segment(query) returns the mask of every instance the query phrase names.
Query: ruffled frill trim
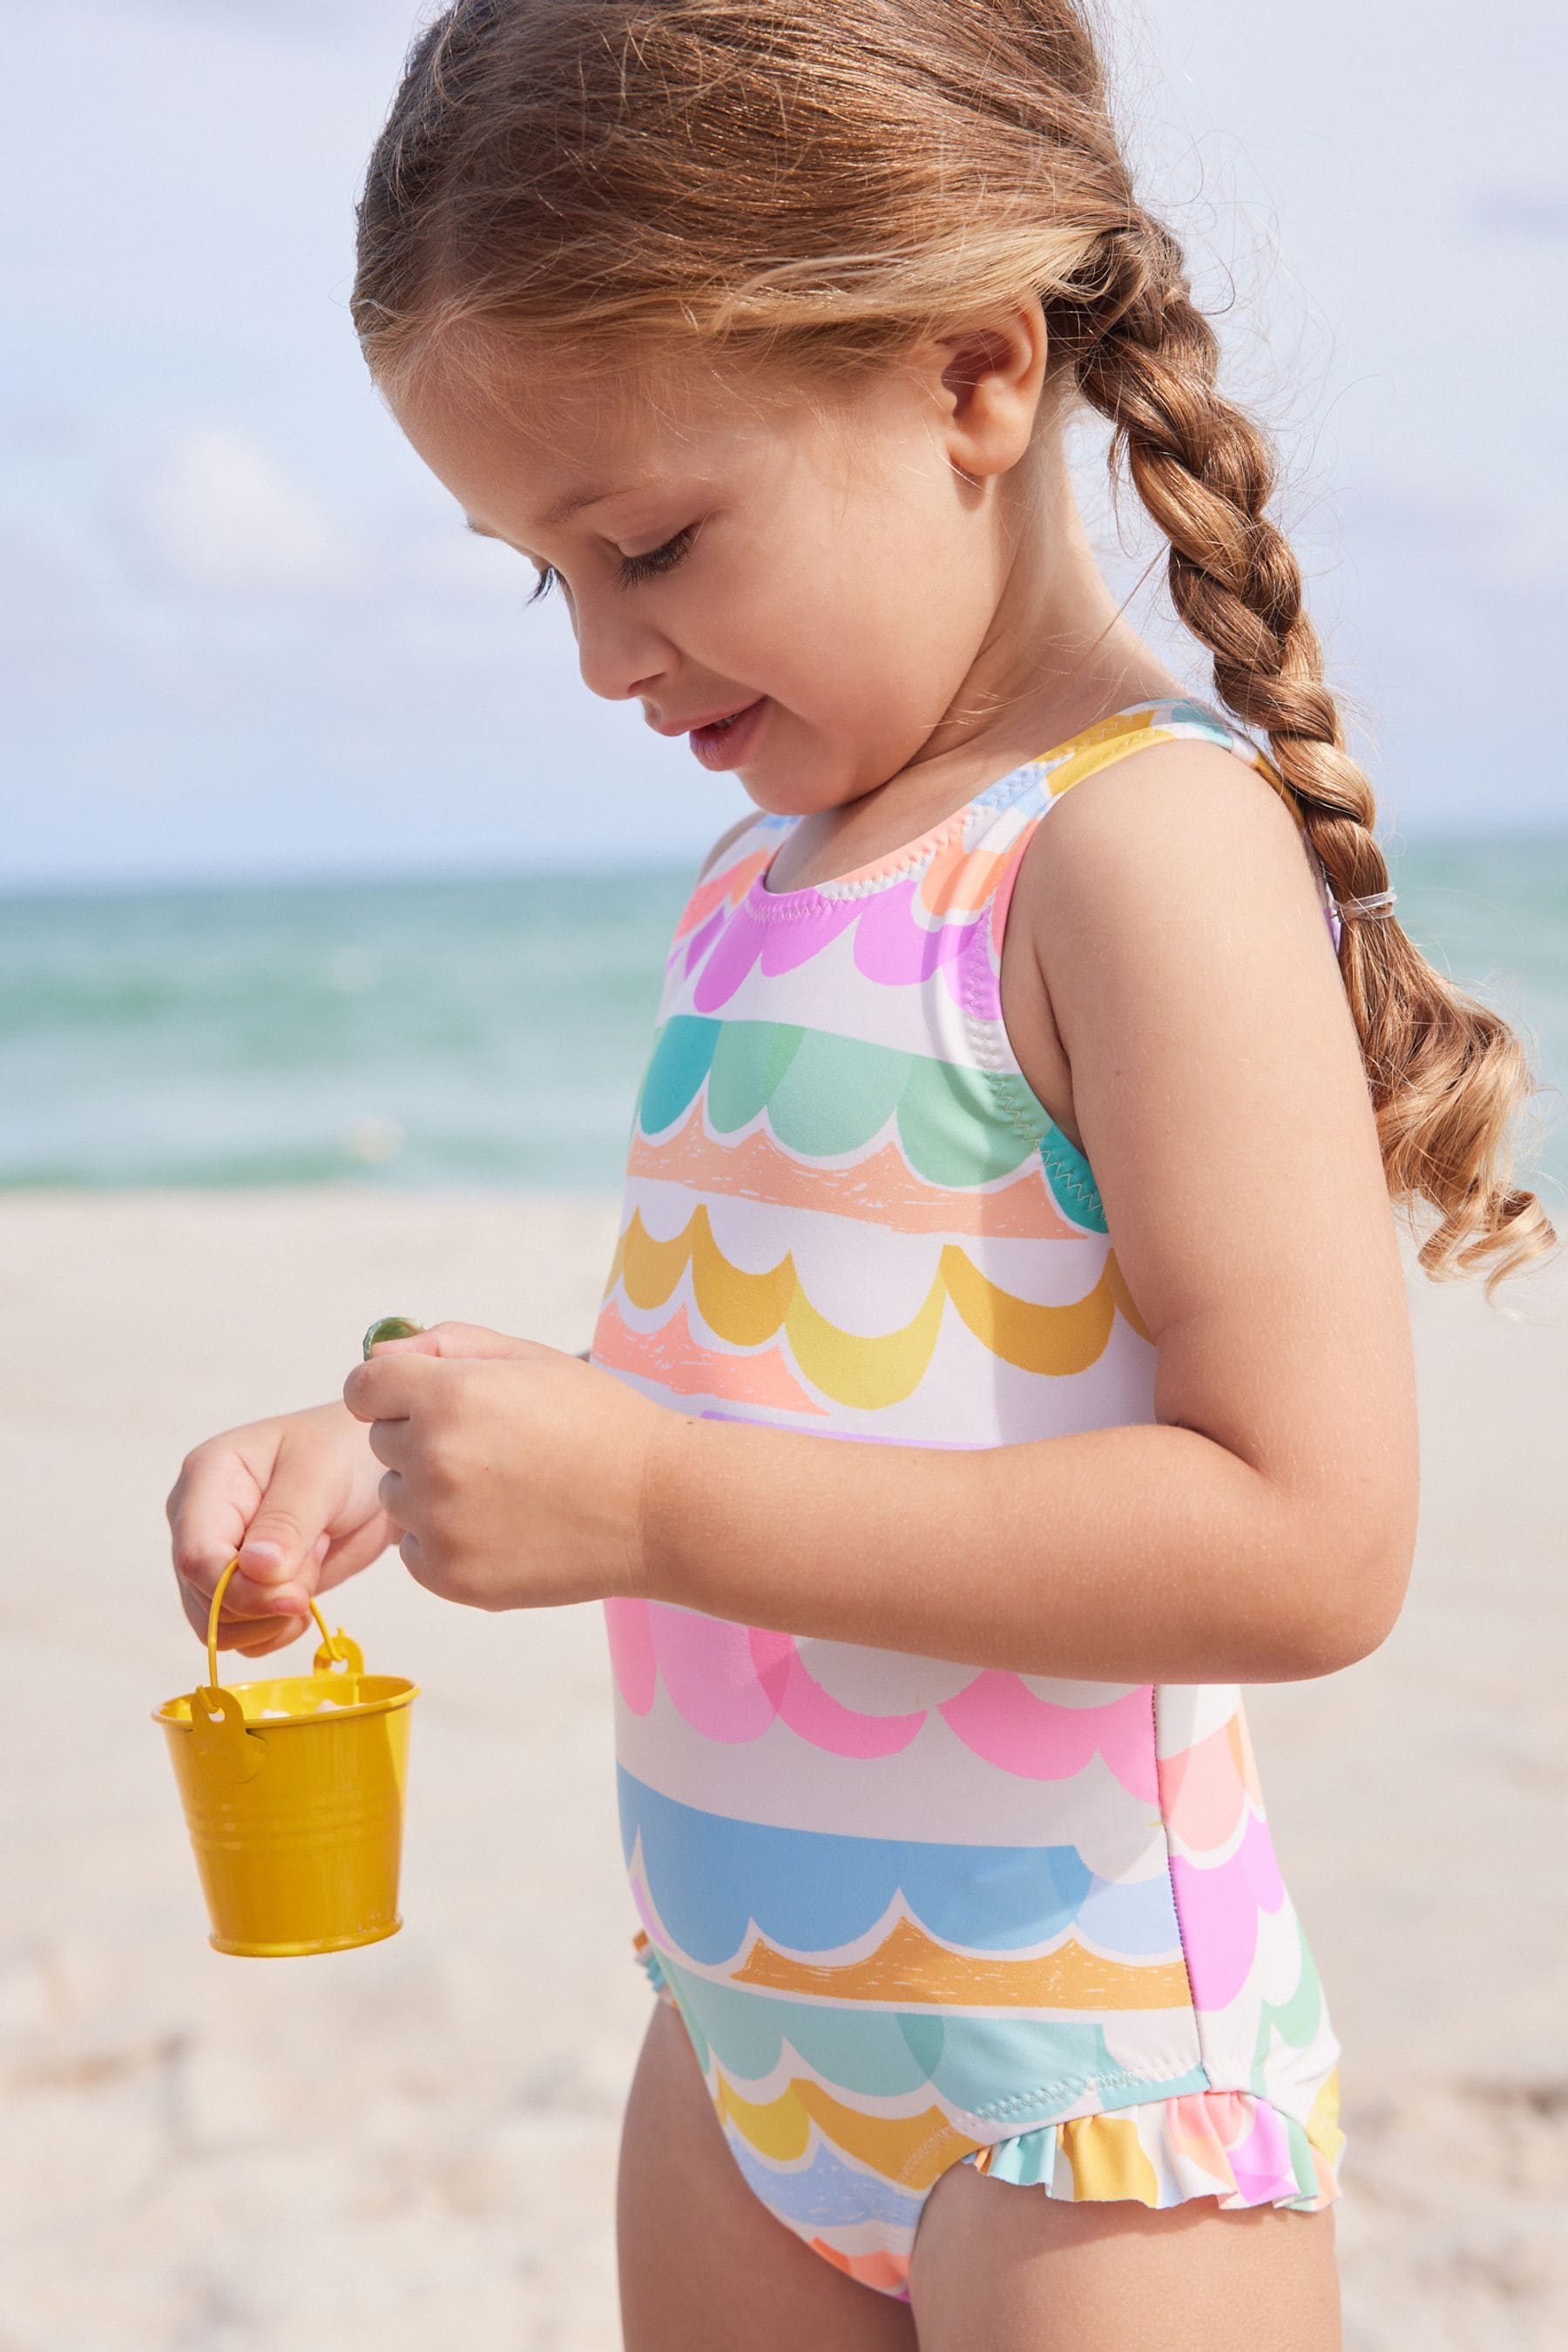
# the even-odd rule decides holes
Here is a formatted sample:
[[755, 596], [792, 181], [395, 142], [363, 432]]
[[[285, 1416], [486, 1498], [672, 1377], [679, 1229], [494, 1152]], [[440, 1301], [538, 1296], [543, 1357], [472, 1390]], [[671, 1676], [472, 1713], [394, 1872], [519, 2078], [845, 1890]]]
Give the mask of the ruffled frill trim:
[[1317, 2212], [1340, 2196], [1338, 2168], [1345, 2137], [1338, 2124], [1339, 2089], [1337, 2066], [1322, 2083], [1304, 2125], [1254, 2093], [1212, 2090], [1163, 2098], [1042, 2126], [994, 2144], [963, 2159], [992, 2177], [1023, 2186], [1039, 2185], [1054, 2197], [1070, 2200], [1134, 2199], [1152, 2208], [1163, 2208], [1210, 2194], [1227, 2210], [1268, 2204]]
[[[1157, 2210], [1211, 2194], [1227, 2210], [1268, 2204], [1306, 2211], [1320, 2211], [1341, 2195], [1337, 2171], [1346, 2137], [1339, 2124], [1340, 2089], [1337, 2065], [1321, 2083], [1304, 2125], [1253, 2093], [1211, 2090], [1166, 2097], [1040, 2126], [973, 2151], [962, 2159], [990, 2177], [1021, 2186], [1040, 2186], [1052, 2197], [1071, 2201], [1132, 2199]], [[657, 1951], [640, 1930], [633, 1947], [656, 1994], [678, 2007]]]
[[658, 1997], [672, 2007], [679, 2007], [658, 1955], [646, 1932], [638, 1929], [633, 1939], [635, 1955], [646, 1973], [653, 1990]]

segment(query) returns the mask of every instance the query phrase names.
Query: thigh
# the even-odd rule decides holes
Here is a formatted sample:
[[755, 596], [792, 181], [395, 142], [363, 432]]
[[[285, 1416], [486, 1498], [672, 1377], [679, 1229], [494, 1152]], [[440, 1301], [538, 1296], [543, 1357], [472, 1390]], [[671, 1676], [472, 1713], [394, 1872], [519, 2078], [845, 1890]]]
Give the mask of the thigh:
[[1054, 2200], [1041, 2189], [990, 2179], [960, 2164], [937, 2182], [916, 2239], [910, 2284], [921, 2352], [1342, 2352], [1333, 2207], [1313, 2213], [1267, 2206], [1226, 2211], [1208, 2196], [1160, 2210], [1133, 2200]]
[[633, 2083], [623, 2131], [617, 2192], [617, 2232], [623, 2334], [627, 2352], [917, 2352], [909, 2307], [845, 2277], [773, 2216], [752, 2190], [730, 2152], [684, 2027], [670, 2004], [657, 2000]]

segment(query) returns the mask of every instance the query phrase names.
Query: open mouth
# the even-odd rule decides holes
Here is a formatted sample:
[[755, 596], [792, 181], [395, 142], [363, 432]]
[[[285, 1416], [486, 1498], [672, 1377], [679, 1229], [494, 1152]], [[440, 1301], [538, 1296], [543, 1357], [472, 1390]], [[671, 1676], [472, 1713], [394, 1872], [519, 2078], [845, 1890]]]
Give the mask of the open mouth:
[[762, 697], [721, 719], [690, 730], [689, 740], [699, 759], [707, 766], [728, 765], [747, 756], [767, 708], [767, 697]]

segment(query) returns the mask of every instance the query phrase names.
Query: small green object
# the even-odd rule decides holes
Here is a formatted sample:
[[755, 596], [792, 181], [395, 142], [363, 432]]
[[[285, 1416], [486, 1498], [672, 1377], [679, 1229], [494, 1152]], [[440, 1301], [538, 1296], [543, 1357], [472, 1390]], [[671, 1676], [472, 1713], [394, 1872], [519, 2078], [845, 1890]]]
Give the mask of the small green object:
[[363, 1357], [368, 1360], [374, 1344], [419, 1334], [425, 1328], [419, 1323], [405, 1317], [388, 1316], [374, 1321], [365, 1333], [363, 1345]]

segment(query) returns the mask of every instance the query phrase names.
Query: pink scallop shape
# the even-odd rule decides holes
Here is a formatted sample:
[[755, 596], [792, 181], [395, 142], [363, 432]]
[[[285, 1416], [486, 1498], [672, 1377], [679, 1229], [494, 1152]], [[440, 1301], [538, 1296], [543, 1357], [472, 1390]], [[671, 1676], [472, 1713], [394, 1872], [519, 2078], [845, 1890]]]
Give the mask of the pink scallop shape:
[[776, 1712], [772, 1697], [757, 1678], [749, 1646], [749, 1628], [668, 1603], [649, 1603], [653, 1647], [672, 1702], [685, 1721], [704, 1736], [730, 1745], [756, 1738], [767, 1730]]
[[604, 1606], [613, 1674], [621, 1696], [637, 1715], [647, 1715], [653, 1703], [657, 1684], [657, 1663], [648, 1620], [648, 1603], [639, 1599], [618, 1597], [605, 1599]]
[[1114, 1776], [1132, 1793], [1154, 1801], [1158, 1792], [1153, 1753], [1154, 1737], [1148, 1686], [1141, 1686], [1101, 1707], [1066, 1707], [1038, 1699], [1014, 1673], [984, 1669], [964, 1690], [941, 1706], [940, 1713], [964, 1744], [989, 1763], [1024, 1779], [1056, 1780], [1073, 1777], [1099, 1752]]
[[792, 906], [785, 919], [761, 922], [764, 932], [761, 968], [768, 977], [791, 971], [817, 955], [857, 919], [858, 906], [855, 900], [840, 901], [815, 894]]
[[1173, 2152], [1186, 2158], [1228, 2188], [1231, 2180], [1217, 2153], [1243, 2135], [1241, 2114], [1230, 2111], [1240, 2106], [1237, 2095], [1210, 2093], [1182, 2094], [1164, 2102], [1165, 2128]]
[[1238, 2189], [1250, 2202], [1258, 2203], [1277, 2196], [1297, 2195], [1298, 2187], [1283, 2119], [1272, 2106], [1259, 2099], [1254, 2104], [1252, 2130], [1228, 2150]]
[[900, 1716], [875, 1716], [847, 1706], [832, 1696], [805, 1669], [793, 1636], [769, 1629], [752, 1628], [749, 1643], [760, 1683], [790, 1728], [817, 1748], [846, 1758], [872, 1759], [897, 1754], [915, 1738], [925, 1720], [925, 1710]]
[[743, 903], [720, 932], [697, 979], [691, 998], [694, 1010], [700, 1013], [711, 1013], [726, 1003], [740, 987], [761, 954], [764, 935], [761, 927], [748, 920]]
[[1199, 1850], [1218, 1848], [1230, 1843], [1247, 1799], [1237, 1768], [1235, 1749], [1226, 1726], [1181, 1752], [1157, 1760], [1160, 1801], [1166, 1819], [1187, 1847]]
[[1194, 2006], [1202, 2011], [1226, 2008], [1247, 1981], [1256, 1949], [1259, 1910], [1278, 1910], [1285, 1893], [1267, 1824], [1254, 1813], [1240, 1844], [1226, 1861], [1210, 1867], [1200, 1867], [1181, 1855], [1171, 1856], [1172, 1886]]

